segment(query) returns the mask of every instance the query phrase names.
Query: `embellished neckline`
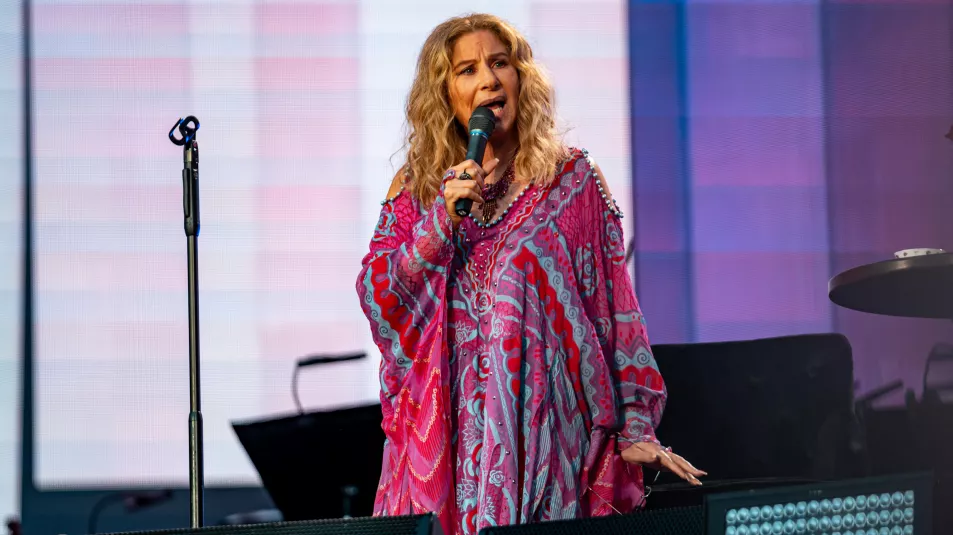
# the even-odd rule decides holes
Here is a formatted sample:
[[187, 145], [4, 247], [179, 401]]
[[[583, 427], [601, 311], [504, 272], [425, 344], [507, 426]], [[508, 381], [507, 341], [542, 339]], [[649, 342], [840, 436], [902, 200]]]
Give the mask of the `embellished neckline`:
[[528, 184], [517, 194], [514, 197], [508, 206], [500, 212], [497, 217], [489, 221], [482, 221], [475, 216], [471, 212], [468, 216], [475, 225], [482, 229], [486, 229], [495, 226], [501, 222], [520, 199], [532, 188], [533, 184]]

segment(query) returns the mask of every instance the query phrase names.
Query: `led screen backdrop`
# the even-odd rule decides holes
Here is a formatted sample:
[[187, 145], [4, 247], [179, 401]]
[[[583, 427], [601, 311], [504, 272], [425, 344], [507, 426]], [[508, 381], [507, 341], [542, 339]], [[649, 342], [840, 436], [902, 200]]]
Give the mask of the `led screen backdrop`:
[[[859, 395], [899, 379], [916, 392], [921, 388], [925, 357], [936, 342], [953, 342], [950, 322], [873, 315], [833, 306], [828, 297], [828, 280], [845, 269], [892, 258], [895, 251], [926, 246], [953, 250], [949, 210], [953, 197], [953, 143], [943, 137], [953, 121], [953, 1], [935, 0], [679, 1], [632, 0], [629, 6], [633, 136], [637, 282], [653, 342], [719, 341], [830, 331], [846, 334], [852, 346]], [[903, 403], [902, 389], [888, 403]]]
[[0, 7], [0, 515], [17, 511], [19, 471], [19, 387], [20, 329], [22, 243], [23, 123], [22, 54], [23, 40], [21, 11], [17, 2], [1, 2]]
[[36, 273], [35, 480], [40, 488], [110, 485], [187, 484], [188, 353], [186, 243], [182, 227], [181, 150], [165, 138], [176, 118], [191, 113], [200, 119], [202, 227], [199, 248], [206, 470], [208, 484], [257, 482], [257, 476], [229, 427], [230, 421], [293, 412], [290, 378], [294, 360], [304, 354], [367, 350], [368, 360], [303, 371], [299, 387], [305, 407], [320, 408], [377, 400], [377, 355], [353, 286], [383, 198], [400, 159], [403, 105], [418, 50], [431, 27], [446, 18], [476, 8], [500, 14], [525, 30], [555, 81], [560, 112], [570, 140], [589, 149], [603, 168], [624, 212], [631, 206], [625, 6], [620, 2], [562, 3], [516, 1], [480, 2], [393, 2], [380, 0], [328, 2], [111, 2], [38, 1], [34, 6], [35, 58]]

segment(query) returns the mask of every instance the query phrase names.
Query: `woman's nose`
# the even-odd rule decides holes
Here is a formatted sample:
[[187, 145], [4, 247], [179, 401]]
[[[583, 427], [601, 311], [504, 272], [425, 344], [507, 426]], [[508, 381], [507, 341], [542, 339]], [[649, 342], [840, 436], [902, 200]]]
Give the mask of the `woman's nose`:
[[499, 79], [491, 68], [485, 68], [481, 69], [480, 76], [481, 76], [480, 81], [481, 89], [496, 90], [500, 85]]

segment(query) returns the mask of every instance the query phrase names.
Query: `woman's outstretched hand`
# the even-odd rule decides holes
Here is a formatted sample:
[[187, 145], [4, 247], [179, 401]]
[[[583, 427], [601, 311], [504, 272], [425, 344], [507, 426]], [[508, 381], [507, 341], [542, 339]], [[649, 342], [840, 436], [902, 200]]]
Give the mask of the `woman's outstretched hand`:
[[698, 478], [708, 474], [696, 468], [684, 458], [668, 449], [651, 442], [640, 442], [632, 445], [621, 452], [622, 459], [629, 463], [643, 465], [658, 471], [665, 470], [674, 473], [691, 484], [697, 486], [703, 485]]

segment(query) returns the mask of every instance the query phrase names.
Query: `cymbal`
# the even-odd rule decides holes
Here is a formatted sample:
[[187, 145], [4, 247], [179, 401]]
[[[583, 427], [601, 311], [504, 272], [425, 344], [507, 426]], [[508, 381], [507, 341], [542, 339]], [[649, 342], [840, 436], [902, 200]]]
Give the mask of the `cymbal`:
[[921, 318], [953, 319], [953, 253], [936, 254], [892, 259], [855, 267], [840, 273], [829, 281], [829, 298], [837, 305], [851, 309], [880, 315]]

